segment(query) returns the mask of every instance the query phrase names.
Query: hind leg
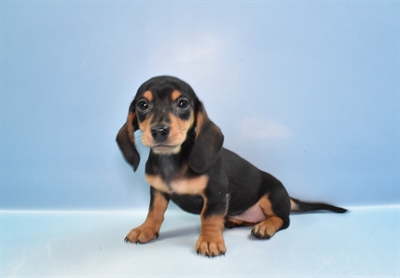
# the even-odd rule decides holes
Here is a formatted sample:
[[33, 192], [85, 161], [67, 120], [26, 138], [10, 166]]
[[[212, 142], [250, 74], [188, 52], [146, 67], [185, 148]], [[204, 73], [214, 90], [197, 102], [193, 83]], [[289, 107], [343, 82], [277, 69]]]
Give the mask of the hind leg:
[[237, 219], [230, 217], [225, 217], [224, 226], [226, 228], [231, 229], [235, 227], [252, 226], [254, 226], [256, 223], [247, 222], [242, 220]]
[[251, 234], [255, 237], [259, 239], [269, 239], [279, 230], [280, 230], [283, 224], [283, 220], [280, 218], [275, 216], [271, 216], [266, 220], [258, 224], [252, 229]]
[[289, 226], [290, 202], [288, 198], [286, 203], [285, 200], [282, 200], [275, 205], [271, 201], [271, 199], [275, 200], [268, 195], [266, 195], [261, 198], [259, 203], [261, 208], [263, 212], [267, 219], [259, 223], [252, 229], [251, 234], [255, 237], [259, 239], [268, 239], [272, 237], [276, 232]]

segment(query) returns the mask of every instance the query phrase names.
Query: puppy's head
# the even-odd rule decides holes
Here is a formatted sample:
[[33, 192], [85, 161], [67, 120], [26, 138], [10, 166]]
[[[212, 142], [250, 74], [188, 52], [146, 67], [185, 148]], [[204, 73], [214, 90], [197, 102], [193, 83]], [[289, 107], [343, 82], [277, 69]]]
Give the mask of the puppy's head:
[[143, 84], [139, 89], [132, 104], [131, 109], [135, 112], [140, 130], [142, 131], [142, 143], [153, 150], [157, 154], [175, 154], [180, 151], [182, 143], [186, 140], [188, 131], [192, 128], [195, 120], [195, 108], [198, 100], [190, 86], [184, 82], [175, 78], [169, 77], [155, 77]]
[[159, 76], [149, 80], [140, 86], [134, 99], [129, 108], [128, 120], [120, 130], [117, 137], [117, 141], [126, 159], [136, 170], [138, 166], [140, 158], [135, 146], [133, 132], [139, 129], [142, 131], [142, 143], [146, 146], [152, 149], [153, 153], [160, 155], [169, 155], [178, 154], [181, 150], [182, 145], [187, 139], [188, 133], [191, 129], [193, 133], [195, 142], [189, 156], [189, 164], [195, 169], [197, 164], [199, 172], [203, 171], [211, 161], [218, 155], [221, 148], [222, 148], [223, 136], [219, 128], [209, 120], [202, 104], [198, 99], [193, 90], [188, 84], [181, 80], [170, 76]]

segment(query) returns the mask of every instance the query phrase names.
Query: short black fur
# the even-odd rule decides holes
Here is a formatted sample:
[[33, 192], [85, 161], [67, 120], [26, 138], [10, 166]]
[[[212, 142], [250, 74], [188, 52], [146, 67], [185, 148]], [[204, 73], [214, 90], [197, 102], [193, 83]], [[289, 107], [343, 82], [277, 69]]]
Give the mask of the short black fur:
[[[317, 210], [327, 210], [339, 213], [346, 212], [346, 209], [322, 203], [309, 203], [290, 198], [285, 188], [280, 181], [270, 174], [260, 170], [236, 154], [223, 147], [224, 136], [219, 128], [209, 119], [204, 107], [197, 97], [192, 88], [185, 82], [177, 78], [166, 76], [161, 76], [150, 79], [139, 88], [135, 97], [130, 106], [128, 120], [121, 129], [117, 137], [118, 144], [126, 160], [136, 170], [140, 161], [140, 157], [136, 150], [135, 144], [132, 133], [139, 129], [139, 124], [152, 115], [153, 119], [152, 126], [159, 123], [170, 124], [166, 119], [165, 114], [169, 111], [184, 121], [193, 120], [193, 124], [187, 131], [186, 137], [177, 153], [159, 154], [152, 149], [149, 154], [145, 169], [146, 175], [152, 183], [150, 210], [157, 205], [154, 201], [154, 197], [157, 192], [161, 192], [163, 197], [167, 202], [171, 200], [184, 210], [191, 213], [201, 214], [203, 223], [216, 217], [226, 220], [225, 227], [232, 227], [241, 222], [232, 223], [229, 219], [239, 219], [253, 207], [271, 215], [265, 215], [266, 220], [271, 216], [275, 217], [276, 230], [286, 229], [290, 224], [289, 216], [291, 211], [303, 212]], [[208, 256], [225, 254], [226, 250], [222, 247], [216, 251], [207, 250], [202, 243], [203, 231], [198, 243], [197, 251]], [[143, 99], [143, 94], [149, 90], [154, 98], [150, 101], [148, 109], [137, 108], [137, 102]], [[150, 220], [131, 232], [129, 241], [138, 241], [144, 233], [140, 232], [143, 227]], [[257, 228], [252, 231], [253, 237], [267, 239], [274, 235]], [[182, 95], [176, 100], [171, 100], [171, 93], [177, 89]], [[178, 108], [176, 103], [182, 99], [188, 103], [181, 103], [185, 109]], [[184, 191], [179, 188], [183, 184]], [[221, 239], [216, 239], [217, 242], [221, 243]]]

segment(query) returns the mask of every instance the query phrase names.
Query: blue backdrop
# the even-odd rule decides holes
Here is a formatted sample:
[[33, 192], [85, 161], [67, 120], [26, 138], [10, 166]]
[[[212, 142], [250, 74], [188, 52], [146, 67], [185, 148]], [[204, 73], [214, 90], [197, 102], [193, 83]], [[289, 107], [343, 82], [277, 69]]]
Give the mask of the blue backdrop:
[[399, 16], [398, 1], [345, 2], [325, 1], [245, 2], [196, 2], [75, 1], [1, 1], [1, 205], [3, 209], [119, 209], [148, 207], [149, 189], [143, 177], [143, 165], [148, 151], [141, 147], [142, 165], [135, 174], [123, 159], [115, 142], [117, 131], [125, 121], [129, 104], [141, 83], [155, 75], [165, 74], [177, 76], [190, 83], [203, 102], [211, 119], [220, 126], [225, 135], [225, 146], [277, 177], [284, 183], [292, 196], [310, 200], [329, 201], [343, 206], [399, 203]]

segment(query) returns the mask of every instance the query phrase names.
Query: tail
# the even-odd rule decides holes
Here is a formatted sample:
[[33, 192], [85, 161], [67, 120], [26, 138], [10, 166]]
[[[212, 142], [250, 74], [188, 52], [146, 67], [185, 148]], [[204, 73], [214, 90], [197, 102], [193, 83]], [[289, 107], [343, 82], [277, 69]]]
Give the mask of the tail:
[[337, 213], [343, 213], [347, 212], [347, 209], [346, 209], [328, 204], [324, 203], [313, 203], [303, 202], [299, 200], [292, 198], [290, 198], [291, 207], [291, 211], [294, 212], [305, 212], [309, 211], [326, 210], [331, 211]]

